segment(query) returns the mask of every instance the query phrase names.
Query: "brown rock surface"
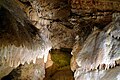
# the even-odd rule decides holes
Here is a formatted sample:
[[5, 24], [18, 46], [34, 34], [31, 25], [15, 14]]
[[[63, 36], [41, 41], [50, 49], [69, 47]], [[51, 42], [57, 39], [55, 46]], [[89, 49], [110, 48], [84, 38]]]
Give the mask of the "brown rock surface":
[[[46, 72], [44, 80], [74, 80], [73, 73], [70, 68], [70, 57], [71, 59], [70, 50], [68, 49], [59, 50], [55, 49], [57, 50], [51, 50], [50, 54], [51, 58], [51, 59], [48, 60], [46, 64], [47, 64], [47, 67], [49, 63], [51, 65], [51, 66], [50, 66], [46, 68]], [[51, 63], [52, 60], [52, 65], [50, 63]]]
[[[3, 78], [3, 79], [24, 80], [42, 80], [44, 76], [44, 68], [46, 68], [45, 80], [74, 80], [73, 75], [74, 71], [74, 76], [76, 80], [82, 79], [83, 80], [89, 79], [104, 80], [111, 79], [115, 80], [119, 80], [119, 54], [115, 51], [119, 49], [119, 40], [120, 36], [119, 27], [119, 20], [120, 19], [116, 20], [120, 12], [120, 0], [0, 0], [0, 72], [0, 78], [7, 76]], [[101, 51], [98, 47], [93, 50], [94, 45], [94, 41], [97, 35], [97, 41], [96, 45], [101, 45], [104, 43], [104, 39], [108, 40], [107, 47], [113, 44], [108, 45], [112, 35], [112, 42], [116, 41], [111, 50], [111, 55], [113, 59], [111, 59], [107, 62], [110, 64], [105, 64], [102, 57], [105, 50], [104, 49]], [[108, 65], [109, 65], [110, 69], [108, 70], [100, 70], [100, 74], [97, 75], [99, 72], [96, 72], [96, 64], [97, 68], [108, 69]], [[89, 68], [94, 70], [85, 73], [81, 71], [81, 67], [83, 71]], [[111, 28], [108, 28], [107, 24], [115, 26]], [[52, 46], [52, 50], [48, 56], [48, 53]], [[45, 67], [44, 65], [47, 59], [48, 60]], [[114, 68], [114, 63], [118, 66]], [[26, 63], [20, 67], [19, 65]], [[112, 60], [116, 62], [112, 63], [111, 64]], [[110, 57], [107, 54], [106, 57]], [[39, 61], [38, 58], [42, 58]], [[100, 78], [96, 77], [94, 76], [99, 76]], [[73, 56], [71, 57], [70, 52]], [[91, 65], [94, 64], [95, 66]], [[8, 76], [5, 75], [9, 74]], [[104, 33], [104, 35], [101, 34]], [[94, 36], [88, 36], [93, 35]], [[102, 40], [100, 40], [103, 39], [103, 43]], [[72, 53], [71, 51], [72, 48]], [[105, 76], [104, 74], [105, 71]]]

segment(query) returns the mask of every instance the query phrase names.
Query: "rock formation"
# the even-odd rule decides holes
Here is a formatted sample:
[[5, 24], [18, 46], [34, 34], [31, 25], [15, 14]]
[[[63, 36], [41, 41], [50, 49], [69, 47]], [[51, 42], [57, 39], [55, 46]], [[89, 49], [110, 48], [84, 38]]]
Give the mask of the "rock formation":
[[5, 80], [75, 80], [119, 80], [120, 78], [120, 0], [0, 0], [0, 79]]
[[[120, 16], [119, 16], [115, 19], [116, 20], [112, 22], [101, 31], [100, 30], [96, 30], [90, 35], [89, 35], [84, 44], [82, 48], [78, 54], [76, 60], [78, 66], [79, 66], [76, 70], [75, 75], [74, 75], [76, 80], [82, 79], [83, 80], [88, 80], [86, 79], [95, 80], [103, 80], [106, 75], [110, 74], [113, 76], [111, 77], [112, 76], [107, 76], [107, 79], [105, 78], [107, 80], [111, 80], [110, 79], [114, 80], [118, 80], [120, 79], [119, 75], [120, 73], [119, 69], [120, 61], [120, 54], [119, 56], [120, 48], [119, 46], [120, 44], [119, 34], [120, 36], [119, 32], [120, 28], [119, 30], [119, 25], [116, 25], [120, 22], [119, 20]], [[115, 71], [116, 70], [118, 71]], [[115, 73], [112, 73], [113, 72]], [[115, 74], [117, 75], [114, 75]]]

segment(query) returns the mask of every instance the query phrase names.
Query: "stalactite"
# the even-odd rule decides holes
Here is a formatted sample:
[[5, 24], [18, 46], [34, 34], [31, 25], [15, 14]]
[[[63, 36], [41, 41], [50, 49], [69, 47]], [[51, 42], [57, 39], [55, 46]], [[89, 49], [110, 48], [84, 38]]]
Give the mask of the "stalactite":
[[[6, 46], [2, 46], [0, 52], [1, 52], [1, 56], [3, 65], [7, 63], [9, 64], [9, 66], [13, 67], [17, 67], [20, 63], [23, 64], [26, 62], [29, 64], [33, 59], [33, 63], [35, 63], [37, 58], [45, 58], [45, 63], [46, 61], [46, 60], [48, 53], [50, 49], [50, 47], [45, 47], [45, 49], [43, 46], [44, 46], [44, 45], [42, 46], [44, 48], [41, 48], [41, 47], [40, 47], [34, 50], [29, 49], [24, 46], [23, 48], [23, 46], [17, 47], [14, 45], [10, 45]], [[45, 45], [49, 45], [50, 44], [45, 44]]]
[[[0, 42], [0, 55], [1, 61], [0, 65], [5, 66], [3, 65], [8, 65], [8, 66], [16, 68], [17, 67], [21, 64], [25, 65], [23, 64], [28, 63], [29, 65], [32, 61], [35, 65], [36, 61], [36, 59], [40, 58], [44, 58], [44, 62], [48, 61], [47, 60], [47, 58], [50, 48], [51, 50], [51, 42], [50, 42], [48, 33], [44, 33], [47, 32], [47, 28], [45, 28], [41, 30], [39, 30], [32, 25], [25, 15], [25, 13], [15, 4], [14, 0], [9, 0], [11, 1], [4, 0], [2, 5], [4, 11], [4, 16], [2, 17], [6, 19], [2, 21], [3, 23], [6, 22], [6, 24], [4, 25], [0, 24]], [[19, 10], [19, 14], [18, 12], [15, 12]], [[7, 18], [7, 21], [4, 21], [6, 20]], [[2, 27], [4, 26], [5, 28]], [[5, 31], [7, 32], [2, 32]], [[9, 4], [11, 5], [8, 5]]]

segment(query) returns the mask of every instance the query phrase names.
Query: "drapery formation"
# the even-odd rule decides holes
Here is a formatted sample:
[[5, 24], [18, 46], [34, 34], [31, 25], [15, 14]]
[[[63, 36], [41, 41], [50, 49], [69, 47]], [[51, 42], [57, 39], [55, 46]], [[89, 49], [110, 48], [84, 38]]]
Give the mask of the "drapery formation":
[[[91, 79], [96, 80], [96, 79], [99, 80], [103, 80], [104, 78], [107, 80], [111, 79], [112, 77], [112, 80], [119, 80], [120, 76], [119, 78], [120, 73], [119, 69], [120, 61], [120, 33], [119, 35], [120, 28], [119, 23], [120, 25], [120, 16], [117, 16], [116, 19], [107, 26], [101, 31], [100, 30], [96, 30], [87, 38], [85, 42], [76, 59], [77, 64], [79, 67], [77, 68], [75, 73], [74, 76], [76, 80], [82, 79], [83, 80], [88, 80], [86, 79], [93, 80]], [[109, 74], [114, 75], [114, 76], [110, 77], [112, 76], [107, 76], [108, 78], [106, 79], [105, 76]], [[114, 74], [111, 73], [114, 72]], [[113, 71], [112, 69], [113, 67]], [[119, 71], [116, 71], [117, 70]]]
[[[24, 64], [26, 61], [29, 65], [31, 62], [36, 63], [36, 59], [41, 58], [45, 59], [44, 60], [44, 62], [46, 62], [48, 53], [51, 48], [51, 44], [49, 40], [49, 37], [43, 33], [41, 32], [46, 30], [43, 30], [41, 31], [36, 28], [31, 24], [29, 20], [27, 20], [27, 16], [25, 14], [18, 6], [14, 1], [15, 0], [3, 0], [2, 2], [1, 0], [0, 16], [1, 21], [0, 24], [0, 68], [1, 68], [0, 70], [3, 70], [2, 66], [3, 67], [7, 66], [15, 68], [19, 66], [20, 64]], [[19, 9], [19, 12], [15, 12], [18, 11]]]

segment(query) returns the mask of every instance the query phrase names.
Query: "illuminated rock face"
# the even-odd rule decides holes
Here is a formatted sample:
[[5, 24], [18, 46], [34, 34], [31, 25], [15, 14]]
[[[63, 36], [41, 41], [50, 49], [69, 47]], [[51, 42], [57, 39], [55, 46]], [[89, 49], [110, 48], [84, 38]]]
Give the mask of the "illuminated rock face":
[[74, 78], [75, 76], [75, 80], [82, 80], [80, 79], [85, 80], [119, 80], [120, 78], [120, 72], [119, 71], [120, 67], [118, 66], [112, 69], [106, 70], [97, 70], [93, 71], [95, 70], [85, 73], [87, 72], [82, 72], [79, 68], [77, 71], [79, 72], [76, 72]]
[[[115, 17], [119, 15], [120, 7], [120, 2], [117, 0], [61, 0], [0, 0], [0, 78], [5, 79], [12, 76], [14, 80], [19, 79], [25, 79], [42, 80], [45, 74], [45, 68], [50, 68], [53, 72], [59, 70], [54, 66], [49, 67], [54, 64], [54, 61], [50, 61], [45, 67], [44, 63], [48, 61], [47, 60], [48, 53], [51, 48], [56, 49], [67, 48], [73, 48], [71, 54], [74, 56], [71, 58], [71, 62], [67, 62], [67, 58], [64, 60], [61, 59], [60, 61], [64, 61], [68, 63], [70, 63], [71, 69], [74, 73], [75, 80], [83, 79], [82, 80], [96, 79], [107, 80], [108, 75], [111, 73], [110, 79], [115, 80], [119, 79], [119, 51], [120, 53], [119, 47], [120, 43], [119, 42], [120, 36], [119, 17], [117, 18]], [[72, 72], [71, 72], [70, 67], [55, 73], [52, 77], [54, 79], [60, 79], [62, 80], [66, 78], [73, 80]], [[59, 61], [61, 55], [60, 52], [57, 56], [52, 55], [51, 57], [55, 57], [55, 59]], [[13, 76], [17, 71], [20, 75]], [[111, 17], [114, 12], [119, 14], [113, 14], [114, 18]], [[48, 69], [46, 74], [51, 72]], [[113, 20], [114, 20], [110, 25], [109, 23]], [[49, 79], [49, 75], [45, 79]], [[94, 28], [100, 28], [96, 30]], [[63, 56], [67, 56], [64, 54], [62, 54]], [[61, 62], [62, 65], [65, 62]], [[62, 75], [64, 77], [58, 77]], [[53, 67], [56, 69], [51, 69]], [[8, 74], [8, 76], [4, 76]], [[114, 74], [113, 76], [112, 71]]]
[[[74, 76], [76, 80], [97, 80], [95, 79], [100, 80], [105, 80], [103, 79], [108, 80], [110, 79], [115, 80], [119, 80], [120, 73], [119, 69], [120, 61], [120, 41], [119, 36], [120, 26], [118, 25], [120, 22], [120, 16], [116, 16], [118, 17], [111, 23], [102, 30], [103, 31], [98, 30], [94, 31], [86, 40], [82, 48], [77, 56], [76, 60], [77, 64], [80, 67], [78, 68], [77, 68], [75, 73]], [[110, 76], [106, 76], [111, 73], [112, 77]]]
[[43, 59], [37, 59], [35, 64], [31, 62], [30, 64], [25, 63], [24, 65], [20, 65], [20, 66], [12, 70], [8, 75], [3, 77], [2, 80], [43, 80], [43, 79], [45, 76], [45, 68], [44, 64], [45, 66], [44, 61]]
[[[87, 35], [91, 32], [92, 28], [91, 25], [87, 25], [88, 28], [89, 26], [90, 31], [87, 31], [86, 34], [79, 34], [82, 32], [82, 28], [84, 28], [86, 24], [90, 23], [92, 22], [90, 21], [79, 21], [79, 17], [78, 19], [77, 16], [72, 16], [71, 13], [71, 9], [70, 9], [71, 7], [70, 2], [65, 0], [48, 0], [50, 1], [44, 0], [36, 0], [32, 1], [29, 1], [31, 5], [31, 6], [29, 5], [30, 8], [32, 5], [32, 10], [31, 10], [26, 9], [25, 11], [29, 15], [28, 16], [33, 23], [36, 27], [36, 28], [40, 29], [47, 28], [48, 30], [50, 41], [51, 39], [52, 47], [55, 49], [59, 49], [63, 47], [64, 48], [72, 48], [75, 41], [75, 39], [76, 35], [80, 35], [82, 36]], [[27, 5], [22, 2], [20, 3], [24, 4], [21, 6], [25, 5]], [[37, 16], [39, 17], [35, 19], [36, 16]], [[28, 13], [29, 11], [30, 11], [30, 13]], [[86, 27], [84, 30], [85, 31]], [[85, 39], [80, 39], [83, 40]], [[19, 0], [21, 1], [23, 0]], [[84, 22], [85, 24], [83, 24]], [[28, 11], [26, 11], [27, 10], [28, 10]], [[32, 15], [33, 14], [35, 15]]]
[[[0, 23], [0, 72], [4, 70], [6, 70], [7, 67], [9, 71], [7, 73], [6, 71], [1, 73], [0, 78], [4, 76], [9, 73], [12, 69], [17, 67], [21, 64], [24, 65], [25, 63], [30, 64], [32, 61], [35, 65], [37, 59], [41, 58], [42, 61], [44, 58], [44, 62], [42, 63], [46, 62], [48, 53], [51, 48], [51, 44], [48, 38], [48, 36], [43, 33], [33, 26], [27, 18], [25, 14], [19, 7], [15, 2], [14, 0], [8, 0], [10, 1], [4, 0], [1, 2], [0, 15], [1, 13], [0, 18], [1, 22]], [[17, 12], [15, 11], [19, 11], [19, 13]], [[44, 67], [43, 64], [42, 67]], [[44, 29], [43, 31], [45, 31]], [[44, 75], [44, 72], [43, 73]]]

